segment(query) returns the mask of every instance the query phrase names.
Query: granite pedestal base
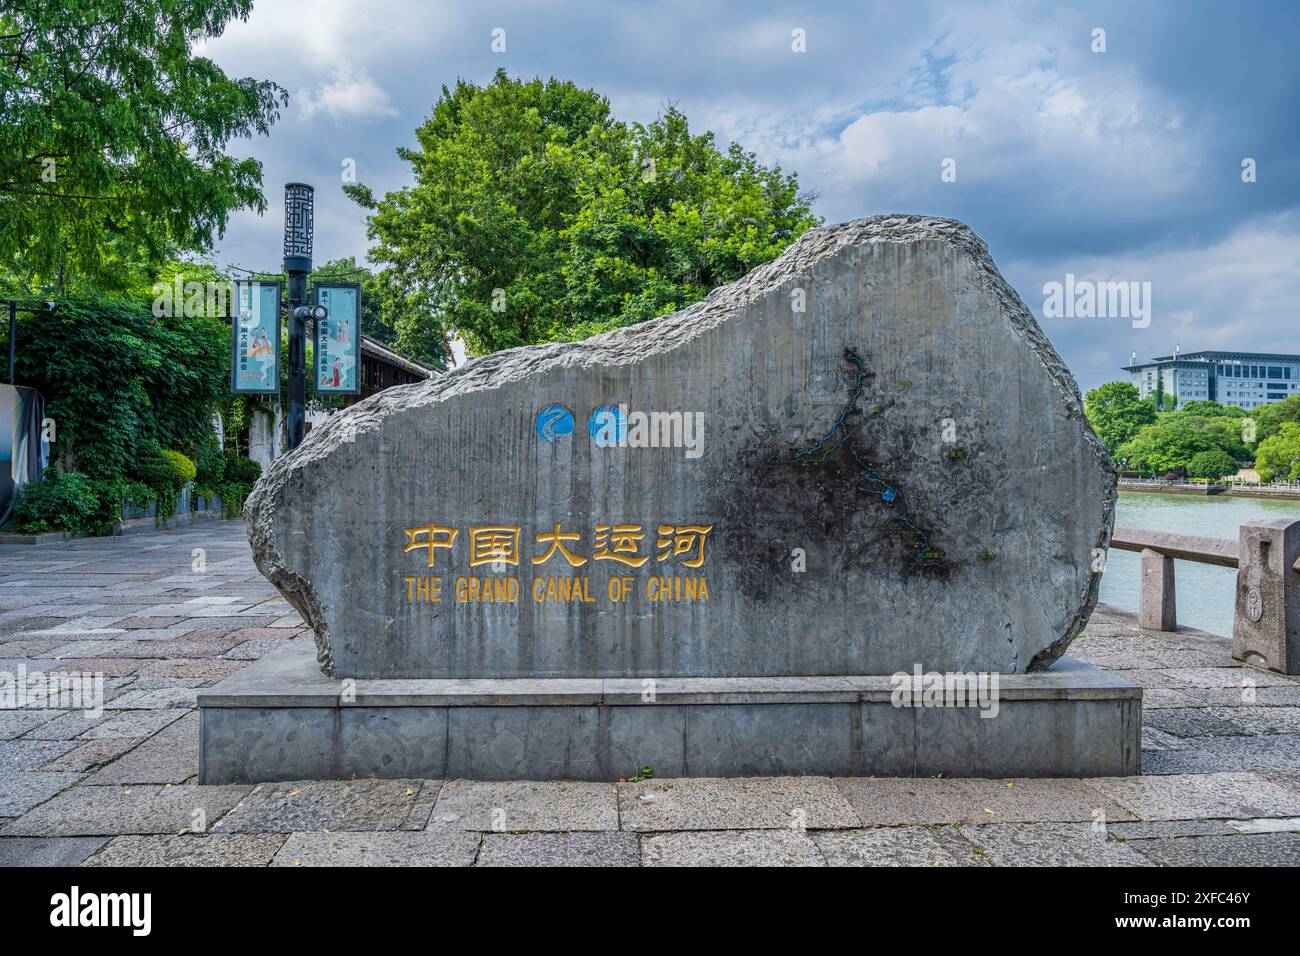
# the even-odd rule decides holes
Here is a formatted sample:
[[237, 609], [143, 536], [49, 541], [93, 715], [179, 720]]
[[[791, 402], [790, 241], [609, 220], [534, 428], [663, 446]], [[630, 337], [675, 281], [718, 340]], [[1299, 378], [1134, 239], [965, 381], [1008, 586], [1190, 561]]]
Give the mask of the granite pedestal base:
[[311, 641], [294, 642], [199, 694], [201, 784], [250, 783], [303, 779], [420, 778], [617, 780], [650, 766], [657, 777], [789, 775], [795, 774], [1004, 777], [1128, 776], [1139, 772], [1142, 687], [1066, 656], [1046, 672], [1001, 676], [997, 717], [981, 717], [979, 708], [895, 707], [889, 676], [657, 679], [651, 700], [641, 679], [340, 680], [320, 676]]

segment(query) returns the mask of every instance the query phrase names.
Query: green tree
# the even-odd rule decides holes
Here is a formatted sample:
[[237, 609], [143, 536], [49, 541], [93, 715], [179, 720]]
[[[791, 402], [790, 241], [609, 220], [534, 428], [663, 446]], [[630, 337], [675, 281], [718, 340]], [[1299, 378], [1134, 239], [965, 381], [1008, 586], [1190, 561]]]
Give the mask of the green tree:
[[1142, 426], [1154, 423], [1156, 419], [1156, 412], [1152, 403], [1141, 398], [1138, 389], [1130, 383], [1116, 381], [1105, 384], [1089, 391], [1085, 397], [1084, 407], [1086, 416], [1106, 448], [1114, 455], [1121, 445], [1133, 438]]
[[1256, 425], [1255, 437], [1257, 442], [1261, 443], [1279, 432], [1281, 425], [1286, 422], [1300, 422], [1300, 393], [1277, 402], [1268, 403], [1255, 409], [1252, 416]]
[[475, 353], [550, 340], [572, 339], [679, 309], [774, 257], [816, 221], [794, 177], [764, 166], [735, 144], [720, 152], [711, 134], [691, 135], [685, 116], [672, 107], [649, 126], [616, 122], [604, 97], [559, 79], [517, 81], [500, 72], [485, 88], [462, 81], [443, 92], [425, 123], [416, 132], [419, 147], [398, 151], [413, 166], [414, 184], [378, 200], [360, 183], [344, 189], [370, 210], [371, 259], [388, 265], [415, 318], [399, 331], [399, 344], [423, 335], [440, 343], [448, 329], [462, 335]]
[[1237, 463], [1232, 456], [1219, 449], [1199, 452], [1192, 456], [1187, 466], [1187, 472], [1190, 477], [1214, 480], [1235, 473], [1238, 469]]
[[229, 386], [229, 320], [203, 316], [156, 315], [140, 300], [58, 299], [55, 312], [20, 316], [17, 341], [17, 382], [37, 388], [47, 399], [46, 409], [56, 428], [54, 449], [61, 471], [78, 470], [93, 479], [120, 480], [144, 451], [155, 447], [193, 454], [210, 440], [213, 413]]
[[230, 139], [268, 133], [288, 95], [271, 81], [228, 77], [210, 59], [194, 55], [195, 41], [220, 34], [230, 19], [248, 17], [250, 0], [7, 0], [0, 15], [0, 268], [15, 272], [31, 287], [123, 289], [181, 250], [206, 251], [234, 208], [264, 209], [260, 162], [228, 156], [224, 148]]
[[1236, 406], [1224, 405], [1212, 400], [1195, 400], [1185, 403], [1177, 413], [1198, 418], [1213, 418], [1218, 417], [1239, 419], [1247, 415], [1244, 410]]
[[1259, 473], [1261, 481], [1268, 482], [1276, 480], [1293, 480], [1300, 477], [1300, 423], [1289, 421], [1280, 422], [1277, 430], [1274, 434], [1260, 442], [1256, 452], [1256, 469]]
[[1136, 436], [1120, 447], [1119, 456], [1142, 470], [1150, 469], [1161, 473], [1187, 468], [1195, 455], [1200, 452], [1219, 450], [1211, 437], [1183, 421], [1174, 421], [1145, 425], [1138, 432]]
[[356, 281], [362, 283], [362, 332], [391, 346], [403, 354], [441, 370], [447, 369], [450, 352], [436, 317], [426, 312], [420, 296], [411, 293], [393, 269], [377, 271], [356, 263], [354, 256], [324, 262], [314, 270], [312, 279], [332, 278], [341, 281]]

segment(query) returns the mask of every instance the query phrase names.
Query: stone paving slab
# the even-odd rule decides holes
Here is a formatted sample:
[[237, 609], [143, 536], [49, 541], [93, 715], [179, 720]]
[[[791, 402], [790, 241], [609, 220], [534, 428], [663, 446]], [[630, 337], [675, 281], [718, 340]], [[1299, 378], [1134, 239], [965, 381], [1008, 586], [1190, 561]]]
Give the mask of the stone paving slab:
[[138, 672], [139, 676], [159, 677], [222, 678], [243, 669], [247, 662], [217, 659], [193, 659], [159, 660], [150, 661], [140, 666]]
[[196, 776], [198, 772], [198, 740], [199, 724], [197, 712], [191, 712], [172, 723], [125, 754], [98, 770], [87, 779], [88, 784], [177, 784]]
[[75, 743], [63, 741], [21, 740], [0, 741], [0, 777], [8, 771], [36, 770], [57, 759], [76, 747]]
[[618, 785], [618, 800], [622, 829], [636, 831], [758, 829], [781, 829], [793, 826], [827, 829], [861, 826], [861, 820], [831, 779], [826, 777], [723, 778], [707, 778], [663, 780]]
[[619, 829], [618, 800], [615, 785], [574, 781], [485, 781], [451, 780], [442, 787], [430, 818], [430, 826], [443, 824], [467, 830], [506, 832], [537, 831], [603, 831]]
[[481, 837], [480, 833], [450, 828], [438, 828], [419, 832], [309, 833], [293, 833], [275, 856], [272, 866], [469, 866], [474, 864]]
[[151, 687], [142, 681], [137, 681], [135, 686], [144, 688], [132, 691], [114, 699], [113, 703], [114, 709], [127, 710], [151, 710], [197, 708], [197, 693], [194, 687]]
[[627, 867], [640, 865], [640, 840], [636, 833], [616, 832], [576, 832], [572, 833], [485, 833], [475, 865], [493, 867], [538, 866], [543, 867], [571, 867], [576, 866]]
[[1300, 683], [1274, 686], [1262, 686], [1252, 688], [1248, 700], [1240, 688], [1210, 688], [1190, 687], [1184, 688], [1184, 693], [1208, 705], [1230, 707], [1293, 707], [1300, 706]]
[[776, 866], [821, 867], [827, 864], [809, 833], [791, 830], [729, 830], [662, 833], [642, 837], [641, 862], [643, 866], [717, 866], [721, 867], [752, 866]]
[[1229, 736], [1214, 738], [1188, 738], [1186, 746], [1174, 751], [1162, 752], [1151, 756], [1143, 755], [1143, 772], [1147, 774], [1164, 774], [1211, 773], [1249, 770], [1270, 764], [1276, 769], [1300, 769], [1300, 735], [1268, 735], [1264, 736]]
[[1004, 780], [969, 778], [837, 778], [836, 782], [866, 826], [948, 823], [982, 824], [1004, 822], [1055, 822], [1090, 821], [1101, 816], [1108, 819], [1135, 819], [1130, 813], [1086, 786], [1083, 781], [1045, 778]]
[[1144, 716], [1144, 731], [1148, 728], [1157, 729], [1181, 738], [1210, 736], [1243, 735], [1250, 732], [1241, 724], [1229, 716], [1234, 710], [1243, 710], [1247, 708], [1202, 708], [1174, 708], [1155, 711]]
[[1253, 773], [1225, 773], [1105, 778], [1087, 781], [1088, 785], [1144, 820], [1163, 820], [1270, 817], [1288, 817], [1300, 814], [1300, 795]]
[[118, 836], [82, 864], [93, 867], [143, 866], [148, 867], [175, 866], [267, 866], [287, 838], [282, 834], [214, 835], [185, 834], [153, 836]]
[[0, 740], [7, 740], [19, 737], [53, 720], [58, 715], [48, 711], [0, 711]]
[[829, 866], [986, 866], [989, 861], [984, 851], [964, 838], [958, 830], [951, 826], [932, 825], [815, 832], [812, 836]]
[[1174, 839], [1137, 841], [1127, 844], [1154, 864], [1162, 866], [1225, 866], [1229, 867], [1274, 866], [1293, 867], [1300, 866], [1300, 833], [1240, 834], [1229, 836], [1205, 836]]
[[145, 736], [156, 733], [190, 713], [186, 708], [126, 711], [115, 714], [109, 719], [96, 723], [77, 737], [84, 740], [114, 737], [128, 737]]
[[66, 788], [80, 781], [84, 775], [78, 773], [26, 771], [7, 769], [0, 775], [0, 817], [18, 817], [39, 806]]
[[[100, 724], [106, 723], [117, 716], [116, 712], [106, 711], [96, 716], [84, 711], [42, 710], [44, 720], [35, 723], [33, 727], [22, 735], [21, 739], [28, 740], [74, 741]], [[142, 735], [160, 728], [155, 727], [143, 730]]]
[[1104, 829], [1083, 823], [1018, 823], [962, 828], [962, 836], [987, 853], [992, 864], [1000, 866], [1149, 866], [1148, 860], [1124, 843], [1109, 840]]
[[215, 826], [215, 830], [224, 833], [285, 833], [297, 831], [394, 830], [399, 828], [412, 810], [421, 782], [417, 780], [358, 780], [354, 781], [305, 781], [259, 785]]
[[[186, 785], [173, 787], [148, 785], [127, 788], [83, 785], [67, 790], [7, 825], [0, 836], [62, 836], [178, 833], [195, 827], [196, 822], [204, 821], [209, 828], [250, 791], [250, 787], [237, 785], [206, 787]], [[33, 777], [53, 777], [51, 773], [34, 773]]]
[[107, 837], [44, 838], [4, 837], [0, 839], [0, 867], [61, 867], [76, 866], [109, 841]]
[[1110, 838], [1127, 842], [1152, 839], [1163, 839], [1194, 836], [1231, 835], [1239, 832], [1233, 825], [1235, 821], [1220, 820], [1212, 821], [1183, 820], [1153, 821], [1121, 822], [1110, 824], [1108, 828]]
[[76, 747], [40, 769], [52, 771], [85, 772], [93, 770], [121, 756], [139, 744], [152, 738], [146, 737], [128, 737], [126, 738], [105, 738], [83, 742], [71, 741]]

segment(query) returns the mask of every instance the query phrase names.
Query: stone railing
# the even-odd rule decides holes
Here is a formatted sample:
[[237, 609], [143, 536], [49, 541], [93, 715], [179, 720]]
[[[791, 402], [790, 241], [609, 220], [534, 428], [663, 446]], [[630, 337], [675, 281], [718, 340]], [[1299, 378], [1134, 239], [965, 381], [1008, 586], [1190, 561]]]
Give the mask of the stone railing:
[[1141, 553], [1140, 627], [1170, 632], [1177, 630], [1174, 561], [1181, 560], [1237, 568], [1233, 638], [1233, 657], [1242, 662], [1288, 674], [1300, 673], [1300, 521], [1279, 518], [1241, 525], [1237, 540], [1232, 540], [1116, 526], [1111, 539], [1111, 548]]

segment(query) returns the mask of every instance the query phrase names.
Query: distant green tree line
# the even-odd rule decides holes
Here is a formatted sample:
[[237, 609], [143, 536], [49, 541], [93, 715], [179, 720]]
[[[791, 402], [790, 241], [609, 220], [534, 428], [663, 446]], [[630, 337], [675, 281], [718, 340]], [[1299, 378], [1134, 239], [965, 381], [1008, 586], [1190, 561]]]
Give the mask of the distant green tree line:
[[1085, 413], [1103, 443], [1121, 469], [1157, 475], [1180, 472], [1192, 478], [1215, 479], [1236, 473], [1243, 466], [1252, 463], [1263, 481], [1300, 478], [1300, 394], [1247, 411], [1239, 407], [1210, 401], [1191, 401], [1176, 410], [1158, 410], [1155, 401], [1142, 399], [1136, 387], [1127, 382], [1111, 382], [1089, 391], [1085, 397]]

